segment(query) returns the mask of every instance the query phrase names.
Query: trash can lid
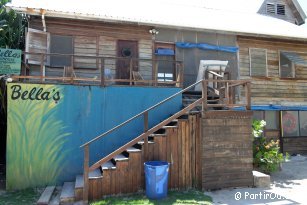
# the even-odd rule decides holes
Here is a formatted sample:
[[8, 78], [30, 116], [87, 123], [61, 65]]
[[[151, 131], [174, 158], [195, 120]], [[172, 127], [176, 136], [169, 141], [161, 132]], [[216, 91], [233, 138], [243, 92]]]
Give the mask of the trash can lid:
[[167, 165], [168, 167], [169, 163], [166, 161], [148, 161], [144, 163], [146, 166], [155, 166], [153, 167], [159, 166], [163, 166]]

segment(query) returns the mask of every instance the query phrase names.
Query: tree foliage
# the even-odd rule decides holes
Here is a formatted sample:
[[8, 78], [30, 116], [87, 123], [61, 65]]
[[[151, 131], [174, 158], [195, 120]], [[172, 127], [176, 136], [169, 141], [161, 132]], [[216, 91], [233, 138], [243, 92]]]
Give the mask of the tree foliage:
[[24, 48], [24, 39], [25, 33], [24, 31], [26, 23], [26, 19], [24, 15], [18, 13], [13, 10], [9, 10], [4, 6], [11, 0], [0, 0], [1, 1], [0, 6], [0, 48], [25, 49]]

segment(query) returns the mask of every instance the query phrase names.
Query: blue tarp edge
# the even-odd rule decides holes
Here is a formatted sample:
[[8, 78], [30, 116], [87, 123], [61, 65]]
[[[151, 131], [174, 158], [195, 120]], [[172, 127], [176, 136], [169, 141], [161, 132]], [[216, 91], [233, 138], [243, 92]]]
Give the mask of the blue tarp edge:
[[176, 47], [181, 48], [196, 48], [204, 50], [212, 50], [228, 52], [235, 53], [238, 51], [238, 47], [230, 46], [223, 46], [213, 45], [202, 43], [196, 43], [180, 42], [176, 42]]
[[[290, 106], [274, 105], [252, 105], [251, 108], [251, 110], [260, 111], [268, 110], [277, 111], [287, 110], [298, 111], [307, 111], [307, 106]], [[232, 109], [234, 110], [245, 110], [245, 108], [243, 107], [239, 107], [237, 108]]]

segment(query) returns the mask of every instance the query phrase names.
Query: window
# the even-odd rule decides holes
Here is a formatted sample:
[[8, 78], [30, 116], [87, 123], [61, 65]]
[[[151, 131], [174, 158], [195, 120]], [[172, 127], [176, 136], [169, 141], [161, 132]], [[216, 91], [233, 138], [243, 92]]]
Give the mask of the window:
[[266, 129], [275, 130], [279, 129], [279, 112], [275, 111], [265, 111], [265, 120], [267, 124], [266, 127]]
[[277, 4], [277, 14], [280, 15], [285, 15], [285, 5], [279, 4]]
[[282, 126], [283, 136], [288, 137], [303, 136], [307, 136], [307, 111], [282, 111]]
[[250, 59], [250, 75], [253, 76], [259, 76], [266, 77], [267, 75], [267, 53], [266, 49], [252, 48], [249, 49]]
[[[51, 35], [50, 36], [50, 53], [63, 54], [73, 54], [73, 39], [71, 36]], [[50, 66], [55, 67], [59, 67], [70, 66], [71, 64], [71, 56], [69, 55], [51, 55], [50, 58]]]
[[294, 63], [289, 59], [291, 58], [289, 53], [285, 52], [280, 52], [280, 77], [283, 78], [293, 78], [295, 76], [294, 73]]
[[275, 14], [275, 4], [271, 3], [267, 3], [266, 6], [266, 12], [270, 14]]
[[266, 122], [265, 130], [278, 130], [280, 129], [279, 122], [280, 117], [279, 116], [279, 111], [273, 111], [267, 110], [269, 111], [254, 111], [253, 114], [253, 119], [258, 120], [265, 120]]
[[155, 42], [155, 52], [156, 58], [158, 65], [158, 72], [157, 70], [158, 76], [157, 75], [158, 81], [172, 81], [176, 80], [176, 73], [177, 75], [176, 67], [174, 63], [175, 57], [175, 45], [172, 43]]

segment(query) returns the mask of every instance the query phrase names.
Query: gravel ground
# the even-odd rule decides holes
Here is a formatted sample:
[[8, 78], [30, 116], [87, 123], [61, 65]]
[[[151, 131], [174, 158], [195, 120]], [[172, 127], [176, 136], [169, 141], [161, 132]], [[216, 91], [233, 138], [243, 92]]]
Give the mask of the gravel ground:
[[290, 158], [290, 160], [282, 164], [282, 170], [272, 174], [271, 177], [271, 184], [270, 188], [265, 189], [259, 188], [246, 188], [226, 189], [204, 193], [214, 198], [213, 199], [214, 204], [219, 205], [282, 205], [307, 204], [307, 156], [298, 155]]

